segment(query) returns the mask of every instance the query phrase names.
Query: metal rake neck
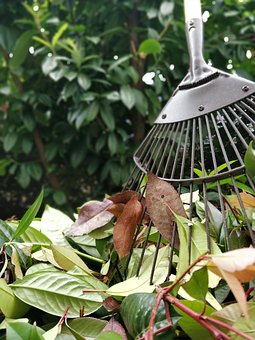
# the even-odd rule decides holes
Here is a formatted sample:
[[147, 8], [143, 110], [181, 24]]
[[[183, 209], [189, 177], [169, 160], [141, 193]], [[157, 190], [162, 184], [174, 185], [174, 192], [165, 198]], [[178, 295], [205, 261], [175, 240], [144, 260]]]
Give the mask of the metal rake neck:
[[180, 85], [178, 89], [182, 89], [191, 88], [202, 84], [218, 76], [218, 73], [205, 62], [203, 55], [203, 24], [201, 14], [201, 9], [200, 0], [185, 0], [184, 3], [185, 10], [186, 28], [186, 36], [190, 59], [190, 67], [189, 72], [184, 79]]

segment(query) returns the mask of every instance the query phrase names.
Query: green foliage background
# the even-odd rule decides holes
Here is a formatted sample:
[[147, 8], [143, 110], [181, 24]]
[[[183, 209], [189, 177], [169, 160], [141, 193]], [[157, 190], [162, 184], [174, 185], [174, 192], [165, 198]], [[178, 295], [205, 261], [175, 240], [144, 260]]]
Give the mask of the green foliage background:
[[[0, 187], [0, 206], [2, 218], [18, 212], [17, 207], [24, 207], [34, 200], [30, 198], [45, 184], [47, 201], [66, 208], [79, 205], [86, 200], [119, 190], [133, 167], [132, 155], [176, 86], [188, 70], [188, 59], [184, 29], [183, 6], [181, 1], [127, 0], [99, 0], [95, 1], [57, 0], [27, 1], [11, 0], [0, 2]], [[214, 66], [253, 79], [255, 74], [254, 48], [255, 32], [255, 10], [253, 1], [217, 0], [203, 2], [203, 12], [208, 11], [210, 16], [205, 25], [205, 59], [212, 61]], [[142, 81], [143, 74], [154, 72], [153, 83], [149, 85]], [[245, 55], [249, 49], [250, 59]], [[174, 65], [174, 69], [169, 69], [169, 65]]]

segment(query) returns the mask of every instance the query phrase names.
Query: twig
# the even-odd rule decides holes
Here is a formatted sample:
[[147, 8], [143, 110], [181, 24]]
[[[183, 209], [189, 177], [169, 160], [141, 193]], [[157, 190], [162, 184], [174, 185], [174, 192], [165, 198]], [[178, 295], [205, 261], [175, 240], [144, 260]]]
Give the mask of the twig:
[[[212, 333], [215, 339], [223, 339], [230, 340], [231, 338], [227, 335], [214, 326], [210, 324], [206, 321], [205, 317], [195, 312], [191, 309], [187, 307], [183, 304], [176, 298], [170, 295], [168, 295], [164, 297], [167, 301], [174, 305], [179, 309], [183, 311], [183, 312], [191, 317], [200, 324], [204, 327], [211, 333]], [[225, 325], [224, 322], [223, 325]]]

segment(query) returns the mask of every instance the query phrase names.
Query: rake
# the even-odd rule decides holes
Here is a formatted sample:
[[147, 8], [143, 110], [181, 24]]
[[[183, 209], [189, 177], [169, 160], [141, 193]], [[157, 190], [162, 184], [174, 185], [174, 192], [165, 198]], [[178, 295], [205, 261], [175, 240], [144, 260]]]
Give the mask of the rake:
[[[224, 234], [226, 251], [232, 249], [230, 234], [227, 225], [226, 218], [224, 194], [231, 191], [236, 195], [240, 209], [244, 218], [252, 245], [255, 246], [255, 238], [250, 219], [248, 218], [241, 192], [242, 186], [239, 180], [245, 175], [250, 188], [255, 192], [255, 184], [246, 171], [243, 159], [245, 153], [251, 140], [255, 141], [255, 83], [240, 77], [229, 74], [207, 65], [203, 57], [203, 28], [201, 16], [201, 5], [199, 0], [184, 0], [186, 27], [186, 35], [190, 59], [190, 70], [176, 89], [156, 120], [152, 128], [134, 155], [135, 167], [126, 185], [125, 190], [134, 190], [141, 193], [143, 180], [146, 173], [151, 172], [160, 178], [172, 184], [179, 193], [189, 193], [190, 210], [188, 218], [192, 219], [192, 206], [194, 191], [198, 189], [204, 203], [205, 223], [208, 253], [211, 252], [209, 216], [210, 212], [208, 200], [216, 199], [218, 208], [222, 215], [222, 229]], [[152, 225], [150, 221], [144, 244], [137, 275], [138, 276]], [[157, 256], [161, 241], [161, 234], [157, 241], [155, 256], [151, 274], [151, 283], [153, 283], [153, 278]], [[171, 275], [174, 246], [171, 250], [167, 279]], [[191, 253], [192, 226], [190, 226], [188, 238], [188, 252]], [[174, 244], [177, 231], [175, 224], [170, 242]], [[133, 248], [140, 231], [137, 227]], [[128, 265], [132, 253], [132, 249], [126, 264]]]

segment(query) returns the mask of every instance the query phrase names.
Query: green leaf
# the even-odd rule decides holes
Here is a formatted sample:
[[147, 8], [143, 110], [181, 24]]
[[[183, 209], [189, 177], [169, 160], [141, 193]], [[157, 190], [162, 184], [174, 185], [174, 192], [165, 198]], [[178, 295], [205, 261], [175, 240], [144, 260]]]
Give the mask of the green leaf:
[[31, 243], [32, 245], [41, 244], [45, 245], [49, 245], [52, 243], [50, 239], [48, 237], [38, 230], [30, 226], [22, 233], [22, 240], [26, 243]]
[[143, 263], [140, 272], [139, 277], [134, 276], [122, 282], [116, 284], [110, 287], [107, 291], [107, 293], [112, 295], [119, 296], [126, 296], [135, 293], [146, 292], [151, 293], [155, 290], [155, 285], [158, 284], [163, 283], [166, 278], [167, 273], [165, 269], [169, 263], [169, 245], [160, 249], [158, 255], [155, 269], [153, 279], [153, 285], [150, 284], [150, 278], [154, 256], [154, 252], [149, 256], [146, 259]]
[[135, 95], [133, 89], [128, 85], [122, 85], [120, 91], [120, 96], [121, 100], [126, 107], [130, 110], [135, 104]]
[[54, 35], [52, 39], [52, 45], [55, 46], [65, 31], [68, 27], [68, 24], [66, 23], [64, 23]]
[[47, 41], [39, 37], [35, 36], [34, 35], [33, 40], [34, 40], [49, 48], [51, 50], [53, 50], [53, 46]]
[[42, 168], [41, 167], [39, 163], [35, 162], [32, 162], [27, 164], [27, 170], [30, 175], [34, 180], [39, 181], [41, 178], [43, 174]]
[[[214, 339], [210, 332], [191, 317], [182, 311], [176, 308], [177, 312], [183, 316], [179, 321], [178, 324], [188, 336], [192, 339], [204, 339], [208, 340], [210, 339]], [[202, 313], [204, 308], [204, 303], [199, 301], [193, 300], [195, 301], [180, 300], [181, 303], [195, 312], [200, 313]], [[214, 313], [214, 309], [209, 306], [206, 306], [205, 312], [202, 314], [206, 316], [210, 316], [213, 311]]]
[[47, 205], [44, 211], [41, 219], [41, 223], [37, 226], [35, 226], [35, 228], [40, 230], [55, 244], [64, 246], [72, 249], [72, 248], [67, 241], [63, 234], [68, 230], [70, 229], [70, 227], [73, 223], [73, 221], [66, 215], [60, 211], [51, 207]]
[[6, 152], [8, 152], [15, 146], [18, 136], [19, 135], [15, 132], [10, 132], [6, 135], [5, 136], [3, 142], [3, 147]]
[[18, 237], [29, 227], [36, 215], [41, 205], [43, 198], [44, 193], [43, 190], [42, 190], [38, 197], [28, 210], [27, 210], [25, 214], [20, 221], [20, 222], [12, 238], [12, 240], [13, 240]]
[[57, 339], [58, 335], [62, 334], [61, 333], [62, 328], [62, 324], [61, 323], [57, 323], [56, 325], [43, 334], [43, 339], [46, 340], [53, 340]]
[[160, 11], [163, 16], [167, 16], [171, 14], [172, 14], [174, 7], [174, 2], [165, 1], [161, 3], [160, 7]]
[[153, 39], [147, 39], [143, 41], [139, 46], [138, 52], [140, 53], [149, 54], [159, 54], [161, 51], [161, 46], [159, 42], [157, 40]]
[[89, 77], [88, 76], [84, 74], [80, 74], [78, 77], [78, 83], [81, 87], [82, 89], [86, 91], [87, 90], [89, 89], [91, 85], [91, 81]]
[[255, 177], [255, 142], [251, 141], [245, 154], [244, 159], [244, 164], [245, 162], [246, 169], [248, 173], [252, 178]]
[[136, 103], [135, 106], [139, 112], [140, 112], [143, 117], [144, 115], [144, 117], [148, 115], [148, 101], [146, 97], [141, 91], [134, 89], [135, 99]]
[[26, 313], [30, 307], [14, 295], [11, 288], [9, 287], [4, 279], [0, 278], [0, 297], [1, 295], [0, 304], [0, 309], [4, 316], [8, 318], [19, 318], [26, 314]]
[[110, 331], [105, 331], [107, 332], [102, 332], [101, 334], [97, 336], [95, 340], [122, 340], [121, 334], [120, 336], [118, 333]]
[[38, 340], [44, 340], [43, 336], [41, 335], [45, 332], [40, 328], [35, 325], [36, 324], [32, 325], [27, 323], [21, 322], [16, 322], [14, 323], [7, 323], [6, 332], [6, 340], [25, 340], [29, 339]]
[[105, 105], [100, 107], [100, 114], [103, 121], [109, 130], [112, 131], [115, 129], [115, 119], [113, 114], [112, 111], [111, 107], [108, 105], [105, 106]]
[[[189, 257], [187, 251], [188, 247], [189, 227], [192, 231], [191, 236], [191, 250], [190, 263], [194, 262], [197, 258], [208, 251], [207, 238], [207, 234], [204, 226], [198, 221], [194, 223], [187, 219], [181, 216], [175, 215], [176, 220], [177, 224], [180, 241], [180, 245], [178, 267], [177, 276], [181, 275], [189, 265]], [[220, 249], [214, 240], [210, 237], [211, 249], [211, 254], [217, 254], [221, 253]]]
[[42, 70], [45, 75], [47, 75], [51, 72], [56, 68], [58, 64], [56, 58], [53, 56], [48, 56], [43, 60], [42, 65]]
[[52, 272], [40, 271], [26, 276], [21, 280], [15, 281], [11, 286], [16, 296], [20, 299], [29, 304], [50, 314], [62, 316], [68, 306], [70, 306], [68, 317], [75, 318], [79, 316], [79, 312], [82, 307], [84, 307], [85, 315], [91, 314], [100, 307], [105, 297], [105, 294], [82, 292], [83, 289], [90, 289], [103, 290], [107, 289], [107, 286], [93, 277], [85, 276], [82, 279], [60, 271]]
[[13, 56], [10, 61], [10, 64], [11, 68], [18, 68], [25, 60], [28, 53], [28, 50], [31, 45], [33, 35], [37, 32], [33, 29], [34, 30], [29, 30], [24, 32], [18, 39], [15, 44], [13, 52]]
[[109, 72], [116, 68], [118, 66], [124, 63], [128, 60], [132, 58], [132, 55], [130, 54], [128, 55], [126, 55], [120, 58], [112, 63], [109, 68]]
[[30, 153], [33, 146], [33, 144], [32, 139], [28, 138], [29, 137], [24, 137], [22, 140], [22, 149], [23, 151], [26, 155]]
[[53, 254], [54, 258], [59, 265], [65, 270], [71, 270], [74, 266], [78, 266], [81, 269], [87, 274], [91, 275], [91, 271], [81, 259], [73, 250], [57, 245], [51, 245], [51, 247]]
[[114, 155], [116, 153], [118, 144], [118, 142], [115, 132], [114, 134], [113, 132], [109, 134], [108, 139], [108, 147], [112, 155]]
[[194, 271], [192, 276], [190, 280], [184, 284], [183, 283], [182, 287], [189, 295], [195, 299], [205, 301], [205, 298], [208, 291], [208, 276], [207, 267], [205, 266], [200, 269], [195, 271]]
[[78, 318], [70, 321], [67, 325], [71, 332], [76, 331], [74, 332], [83, 338], [83, 339], [87, 337], [92, 338], [94, 338], [101, 333], [103, 329], [106, 325], [107, 321], [89, 317], [84, 317], [86, 318]]
[[66, 195], [64, 191], [58, 190], [54, 192], [53, 197], [54, 201], [59, 205], [62, 205], [66, 203], [67, 201]]
[[[217, 167], [217, 172], [214, 170], [212, 170], [209, 174], [209, 176], [216, 175], [214, 174], [218, 173], [227, 168], [228, 165], [225, 163]], [[236, 162], [238, 160], [231, 160], [233, 161], [229, 161], [229, 163], [230, 165]]]

